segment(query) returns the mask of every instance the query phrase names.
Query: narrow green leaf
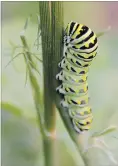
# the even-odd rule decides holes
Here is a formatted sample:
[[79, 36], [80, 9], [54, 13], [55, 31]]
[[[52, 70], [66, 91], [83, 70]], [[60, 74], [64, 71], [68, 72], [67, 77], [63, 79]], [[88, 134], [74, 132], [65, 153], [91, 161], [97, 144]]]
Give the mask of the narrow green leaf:
[[22, 54], [24, 53], [19, 53], [13, 57], [7, 64], [5, 67], [5, 68], [17, 57]]
[[15, 43], [14, 43], [10, 40], [9, 39], [9, 43], [13, 48], [17, 47]]
[[17, 116], [22, 116], [22, 112], [23, 112], [21, 109], [14, 105], [10, 103], [4, 102], [2, 102], [1, 105], [1, 109], [9, 112]]
[[36, 46], [37, 46], [37, 51], [39, 48], [39, 44], [40, 46], [39, 39], [41, 36], [41, 31], [40, 22], [40, 18], [38, 14], [37, 13], [38, 26], [37, 31], [37, 35], [36, 40], [35, 40], [33, 45]]
[[26, 30], [28, 26], [31, 16], [31, 15], [26, 19], [25, 24], [22, 31], [20, 32], [20, 36], [24, 36]]
[[92, 135], [92, 137], [99, 137], [110, 133], [118, 129], [117, 126], [111, 126], [107, 128], [100, 132], [97, 132]]
[[23, 46], [19, 45], [17, 45], [10, 40], [9, 39], [9, 44], [14, 48], [12, 49], [23, 48]]
[[25, 82], [25, 86], [26, 86], [28, 75], [28, 67], [26, 63], [26, 71]]
[[40, 73], [36, 67], [36, 66], [33, 62], [28, 59], [29, 62], [33, 69], [40, 75]]
[[113, 164], [117, 166], [118, 165], [118, 161], [115, 159], [113, 154], [109, 148], [109, 147], [105, 142], [104, 140], [100, 139], [96, 139], [96, 142], [94, 146], [95, 147], [99, 148], [99, 149], [103, 150], [103, 153], [104, 151]]
[[41, 31], [40, 24], [40, 19], [39, 15], [37, 15], [38, 23], [38, 28], [37, 37], [39, 35]]
[[27, 28], [32, 15], [30, 15], [26, 20], [24, 27], [24, 30], [28, 29]]
[[34, 54], [33, 55], [38, 61], [42, 62], [43, 60], [39, 58], [33, 53], [30, 54]]

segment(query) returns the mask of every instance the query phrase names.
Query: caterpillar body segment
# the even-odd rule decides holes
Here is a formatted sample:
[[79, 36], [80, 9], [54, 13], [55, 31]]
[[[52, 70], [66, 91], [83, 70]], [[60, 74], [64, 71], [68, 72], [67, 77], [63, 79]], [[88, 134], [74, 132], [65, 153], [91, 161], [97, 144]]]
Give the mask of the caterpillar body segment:
[[[76, 106], [83, 107], [87, 105], [88, 105], [89, 99], [89, 98], [88, 94], [84, 94], [83, 96], [79, 96], [78, 98], [78, 96], [74, 96], [66, 95], [64, 97], [64, 102], [68, 104], [65, 105], [68, 105], [68, 108], [72, 106]], [[63, 105], [63, 102], [62, 103]]]
[[75, 57], [77, 57], [79, 59], [84, 61], [85, 62], [89, 62], [93, 60], [93, 59], [97, 54], [96, 50], [92, 51], [94, 52], [88, 53], [89, 52], [85, 53], [87, 52], [81, 52], [77, 53], [79, 52], [72, 50], [74, 49], [68, 49], [68, 52]]
[[68, 62], [67, 58], [66, 58], [62, 59], [62, 60], [59, 64], [58, 66], [63, 69], [66, 70], [66, 71], [71, 73], [75, 75], [82, 75], [88, 73], [89, 68], [87, 67], [80, 68], [73, 65]]
[[78, 75], [73, 75], [67, 71], [65, 70], [61, 70], [59, 74], [56, 75], [56, 79], [60, 81], [68, 83], [72, 85], [77, 85], [85, 83], [87, 80], [88, 74], [84, 75], [80, 75], [78, 78]]
[[87, 105], [87, 106], [83, 108], [77, 107], [79, 106], [71, 107], [69, 109], [69, 115], [74, 118], [77, 118], [84, 119], [92, 115], [92, 111], [90, 106]]
[[83, 67], [87, 67], [91, 65], [91, 62], [89, 61], [84, 61], [80, 58], [77, 58], [76, 53], [75, 56], [73, 56], [68, 52], [70, 51], [66, 51], [65, 54], [66, 59], [73, 65], [75, 65], [75, 66], [80, 68]]
[[67, 95], [80, 96], [87, 93], [88, 91], [88, 84], [86, 81], [85, 84], [81, 84], [72, 86], [72, 85], [68, 83], [64, 83], [64, 81], [56, 90], [60, 92], [58, 93], [61, 93], [65, 95]]

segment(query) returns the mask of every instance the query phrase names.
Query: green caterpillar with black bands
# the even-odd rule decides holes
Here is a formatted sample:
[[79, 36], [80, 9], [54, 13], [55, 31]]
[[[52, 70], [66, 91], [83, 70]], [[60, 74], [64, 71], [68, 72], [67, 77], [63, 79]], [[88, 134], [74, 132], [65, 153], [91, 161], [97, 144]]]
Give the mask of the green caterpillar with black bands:
[[62, 59], [58, 66], [62, 69], [61, 70], [60, 73], [56, 75], [56, 79], [60, 81], [61, 81], [61, 85], [56, 89], [59, 93], [63, 95], [63, 99], [60, 104], [64, 107], [68, 108], [69, 115], [72, 121], [74, 129], [79, 133], [81, 133], [85, 131], [85, 130], [89, 130], [93, 119], [92, 111], [91, 107], [89, 103], [88, 86], [87, 78], [88, 78], [89, 67], [97, 53], [98, 44], [96, 35], [91, 29], [84, 25], [71, 21], [73, 22], [68, 23], [68, 24], [65, 30], [64, 39], [64, 54]]

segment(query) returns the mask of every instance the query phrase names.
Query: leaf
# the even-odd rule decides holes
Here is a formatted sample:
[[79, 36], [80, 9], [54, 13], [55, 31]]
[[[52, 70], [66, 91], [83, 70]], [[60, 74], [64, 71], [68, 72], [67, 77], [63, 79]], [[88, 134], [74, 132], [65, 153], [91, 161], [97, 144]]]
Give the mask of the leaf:
[[38, 24], [37, 35], [36, 40], [35, 40], [33, 45], [35, 46], [36, 44], [37, 48], [38, 51], [39, 48], [39, 44], [40, 46], [39, 39], [41, 37], [41, 33], [40, 22], [40, 18], [38, 14], [37, 15]]
[[39, 58], [33, 53], [31, 53], [38, 61], [43, 62], [43, 60]]
[[118, 129], [117, 126], [111, 126], [107, 128], [100, 132], [97, 132], [92, 135], [92, 137], [99, 137], [110, 133]]
[[22, 116], [22, 110], [14, 105], [10, 103], [4, 102], [2, 102], [1, 104], [1, 108], [4, 112], [4, 110], [9, 112], [17, 116]]
[[13, 104], [6, 102], [1, 102], [1, 109], [2, 111], [6, 111], [16, 116], [21, 118], [22, 117], [24, 116], [31, 124], [36, 125], [37, 125], [38, 121], [37, 123], [37, 118], [32, 116], [33, 117], [29, 117], [26, 115], [25, 117], [23, 113], [24, 110], [21, 109]]
[[107, 29], [101, 32], [98, 32], [96, 35], [98, 38], [102, 36], [106, 33], [111, 29], [110, 25]]
[[114, 158], [113, 154], [109, 149], [108, 145], [106, 144], [104, 140], [98, 139], [96, 139], [96, 147], [97, 147], [103, 150], [111, 161], [112, 161], [114, 165], [118, 165], [118, 163], [116, 159]]
[[36, 67], [36, 65], [32, 62], [34, 61], [30, 61], [29, 58], [27, 64], [29, 61], [29, 63], [33, 70], [34, 69], [40, 76], [40, 73]]
[[24, 36], [26, 30], [28, 26], [31, 16], [31, 14], [26, 20], [25, 24], [22, 31], [20, 32], [20, 36]]
[[26, 63], [26, 73], [25, 82], [25, 86], [26, 86], [28, 74], [28, 67]]
[[16, 48], [17, 47], [15, 43], [14, 43], [10, 40], [9, 39], [9, 44], [14, 48]]
[[22, 54], [25, 54], [23, 53], [19, 53], [13, 57], [7, 64], [5, 67], [5, 68], [17, 57]]
[[24, 30], [26, 30], [28, 26], [28, 24], [30, 20], [32, 15], [30, 15], [26, 20], [24, 27]]
[[38, 35], [41, 29], [40, 26], [40, 17], [41, 16], [37, 15], [38, 23], [38, 31], [37, 33]]
[[20, 45], [17, 45], [10, 40], [9, 39], [9, 43], [13, 49], [22, 48], [24, 47]]

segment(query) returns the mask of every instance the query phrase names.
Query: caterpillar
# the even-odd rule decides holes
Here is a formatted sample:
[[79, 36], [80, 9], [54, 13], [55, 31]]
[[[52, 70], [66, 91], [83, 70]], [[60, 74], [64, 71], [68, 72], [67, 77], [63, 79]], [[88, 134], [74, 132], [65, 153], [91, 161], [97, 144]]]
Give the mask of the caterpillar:
[[90, 104], [89, 105], [88, 85], [88, 81], [87, 81], [89, 69], [90, 66], [92, 61], [96, 55], [98, 46], [97, 37], [96, 35], [91, 29], [84, 25], [76, 22], [71, 21], [67, 26], [64, 33], [64, 53], [61, 61], [58, 65], [61, 69], [60, 73], [56, 75], [56, 79], [61, 82], [60, 86], [56, 88], [56, 91], [63, 96], [61, 103], [62, 106], [68, 108], [68, 112], [72, 122], [74, 128], [76, 132], [81, 133], [85, 131], [90, 129], [91, 124], [93, 120], [92, 110]]

